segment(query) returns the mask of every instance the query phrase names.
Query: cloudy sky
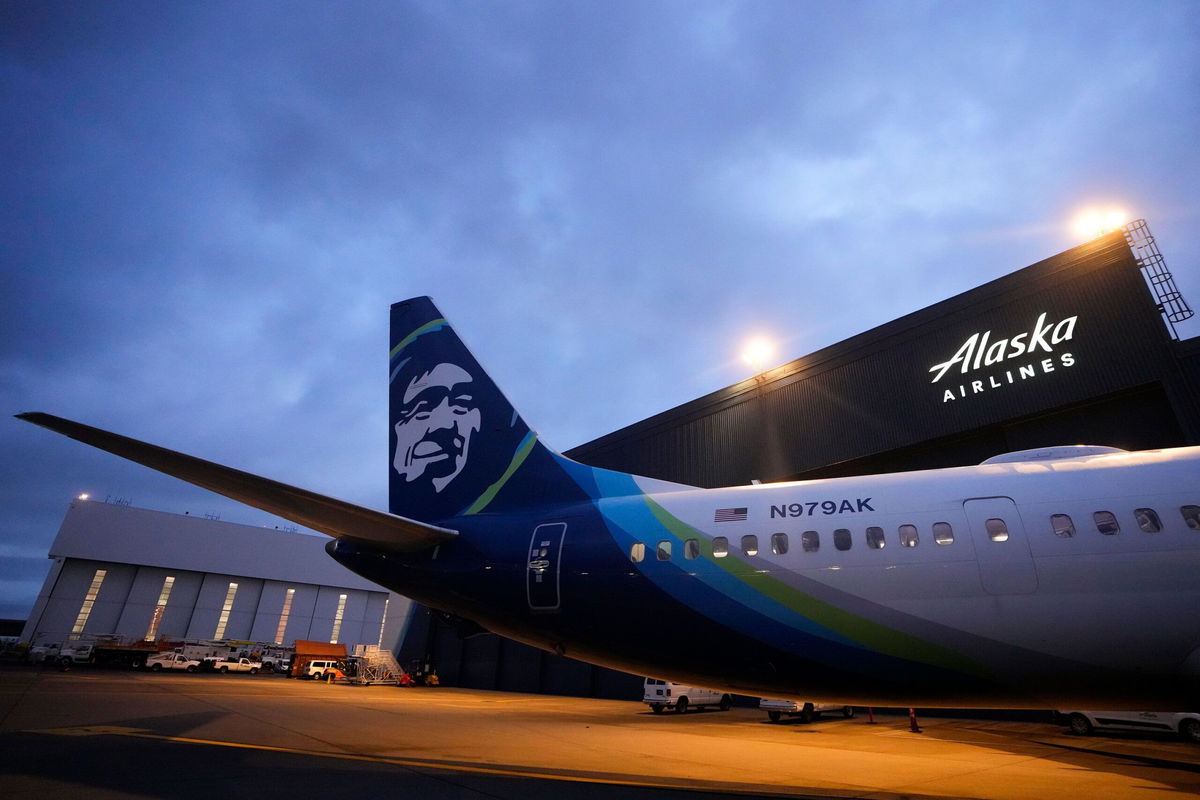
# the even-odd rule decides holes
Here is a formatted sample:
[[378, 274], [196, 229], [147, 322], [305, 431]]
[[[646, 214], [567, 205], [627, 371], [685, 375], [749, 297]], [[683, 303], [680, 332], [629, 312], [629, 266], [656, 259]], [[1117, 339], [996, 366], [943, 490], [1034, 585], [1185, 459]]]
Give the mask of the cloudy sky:
[[544, 440], [563, 450], [749, 376], [737, 349], [753, 333], [775, 337], [782, 363], [1057, 253], [1084, 240], [1068, 223], [1084, 207], [1116, 207], [1148, 220], [1185, 296], [1200, 305], [1200, 129], [1200, 3], [1183, 2], [918, 2], [623, 0], [159, 3], [0, 1], [0, 300], [0, 617], [24, 618], [48, 569], [46, 554], [71, 497], [82, 491], [156, 509], [273, 526], [278, 520], [11, 418], [14, 412], [44, 410], [370, 506], [386, 507], [387, 305], [413, 295], [431, 294]]

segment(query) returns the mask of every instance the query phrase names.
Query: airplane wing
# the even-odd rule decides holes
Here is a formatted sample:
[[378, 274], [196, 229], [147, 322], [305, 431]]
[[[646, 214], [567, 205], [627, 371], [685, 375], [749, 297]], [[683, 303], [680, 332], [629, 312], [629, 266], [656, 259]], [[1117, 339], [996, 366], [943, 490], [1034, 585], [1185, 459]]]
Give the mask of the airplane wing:
[[413, 552], [429, 548], [454, 538], [457, 532], [328, 497], [252, 474], [42, 412], [29, 412], [15, 415], [21, 419], [284, 518], [333, 537], [364, 540], [402, 552]]

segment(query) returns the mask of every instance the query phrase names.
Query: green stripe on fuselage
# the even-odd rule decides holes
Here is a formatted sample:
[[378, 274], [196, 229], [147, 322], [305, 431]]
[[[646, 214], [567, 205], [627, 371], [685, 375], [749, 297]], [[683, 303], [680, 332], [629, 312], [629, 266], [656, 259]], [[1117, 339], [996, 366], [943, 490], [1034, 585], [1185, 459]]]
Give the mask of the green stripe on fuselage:
[[[960, 653], [904, 633], [852, 613], [793, 588], [777, 578], [752, 568], [742, 560], [732, 556], [718, 559], [702, 553], [705, 560], [721, 569], [754, 591], [867, 649], [893, 657], [924, 663], [976, 677], [991, 678], [991, 673], [981, 664]], [[652, 514], [661, 525], [681, 540], [699, 537], [698, 532], [677, 518], [647, 495], [642, 495]], [[753, 574], [753, 587], [746, 581], [746, 570]]]

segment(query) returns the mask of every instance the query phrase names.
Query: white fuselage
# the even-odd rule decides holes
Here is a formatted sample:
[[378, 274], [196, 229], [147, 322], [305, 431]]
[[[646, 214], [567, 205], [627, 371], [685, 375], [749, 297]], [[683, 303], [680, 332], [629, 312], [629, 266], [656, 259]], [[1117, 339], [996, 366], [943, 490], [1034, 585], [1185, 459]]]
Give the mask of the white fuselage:
[[[672, 581], [703, 580], [751, 607], [783, 585], [795, 591], [798, 605], [815, 599], [836, 627], [838, 611], [966, 655], [1009, 680], [1045, 680], [1058, 660], [1134, 675], [1200, 677], [1200, 448], [1181, 448], [871, 476], [707, 490], [644, 484], [651, 500], [694, 532], [672, 546], [668, 558], [685, 570], [661, 579], [668, 592]], [[786, 622], [790, 611], [762, 600], [762, 610]], [[659, 559], [659, 541], [644, 541], [646, 560]], [[848, 621], [839, 634], [854, 640], [856, 626]], [[739, 580], [733, 589], [723, 589], [730, 574]]]

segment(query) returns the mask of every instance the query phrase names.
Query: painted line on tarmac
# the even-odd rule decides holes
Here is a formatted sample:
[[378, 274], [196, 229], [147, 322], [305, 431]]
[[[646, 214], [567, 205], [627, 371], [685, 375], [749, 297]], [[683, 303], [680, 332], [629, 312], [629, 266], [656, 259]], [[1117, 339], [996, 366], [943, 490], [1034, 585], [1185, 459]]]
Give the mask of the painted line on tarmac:
[[[514, 766], [489, 766], [459, 762], [334, 752], [164, 735], [140, 729], [117, 726], [76, 726], [50, 729], [33, 729], [25, 732], [64, 736], [101, 736], [106, 735], [207, 746], [222, 747], [303, 756], [374, 763], [416, 769], [439, 770], [459, 773], [644, 788], [684, 790], [698, 793], [791, 798], [798, 800], [825, 800], [861, 798], [864, 790], [830, 789], [815, 793], [796, 790], [791, 787], [689, 779], [654, 779], [632, 776], [620, 776], [603, 773], [560, 771]], [[871, 797], [881, 800], [919, 797], [911, 794], [896, 795], [886, 792], [871, 791]]]

